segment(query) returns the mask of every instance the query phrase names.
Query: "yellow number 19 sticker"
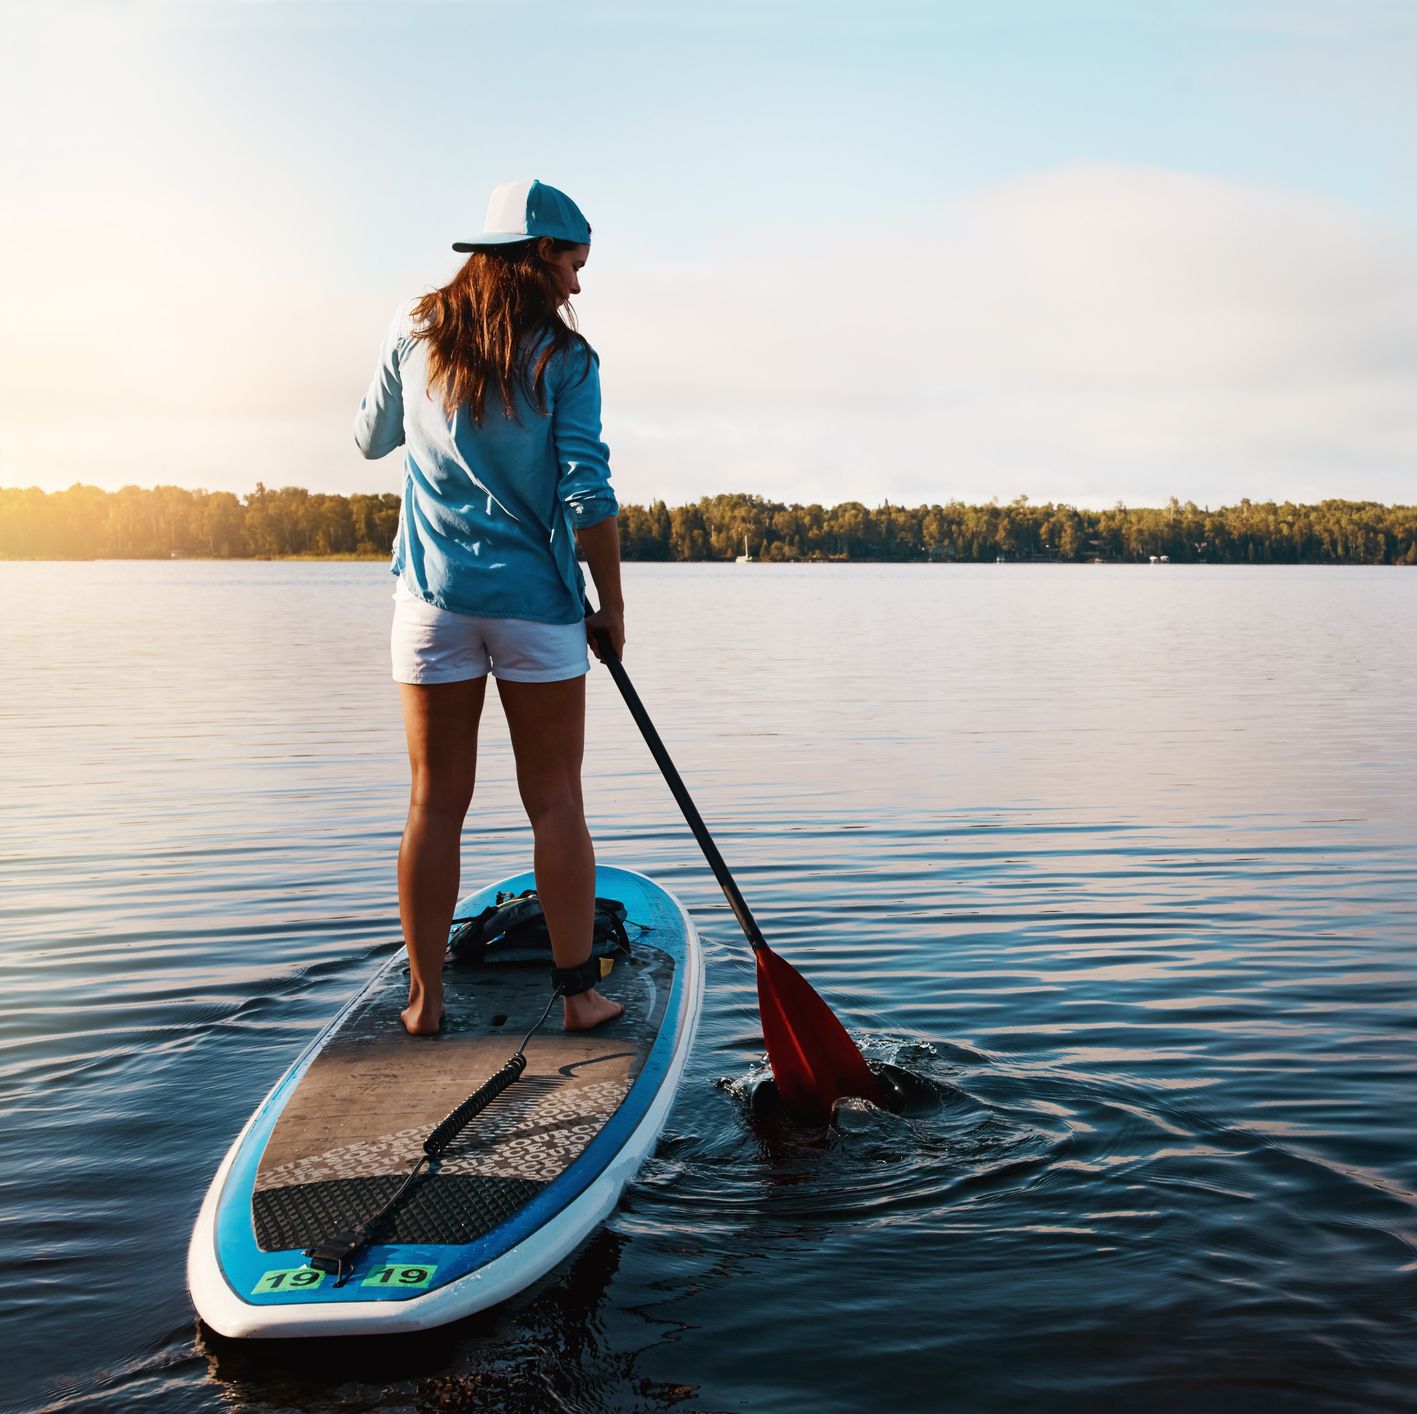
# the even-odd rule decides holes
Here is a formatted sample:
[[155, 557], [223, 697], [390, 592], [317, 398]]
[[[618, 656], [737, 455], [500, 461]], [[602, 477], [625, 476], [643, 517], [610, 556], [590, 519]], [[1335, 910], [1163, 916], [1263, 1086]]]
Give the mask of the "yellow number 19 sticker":
[[265, 1272], [253, 1290], [253, 1294], [267, 1294], [303, 1290], [312, 1290], [319, 1287], [325, 1279], [325, 1273], [308, 1267], [291, 1269], [276, 1269]]

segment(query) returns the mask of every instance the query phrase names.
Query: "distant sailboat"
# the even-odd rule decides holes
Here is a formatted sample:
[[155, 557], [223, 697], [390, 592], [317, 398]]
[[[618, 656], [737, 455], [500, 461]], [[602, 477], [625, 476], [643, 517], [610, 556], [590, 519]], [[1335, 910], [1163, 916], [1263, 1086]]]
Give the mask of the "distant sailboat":
[[750, 553], [748, 537], [745, 533], [744, 542], [744, 552], [735, 557], [735, 563], [743, 564], [746, 563], [752, 563], [754, 558]]

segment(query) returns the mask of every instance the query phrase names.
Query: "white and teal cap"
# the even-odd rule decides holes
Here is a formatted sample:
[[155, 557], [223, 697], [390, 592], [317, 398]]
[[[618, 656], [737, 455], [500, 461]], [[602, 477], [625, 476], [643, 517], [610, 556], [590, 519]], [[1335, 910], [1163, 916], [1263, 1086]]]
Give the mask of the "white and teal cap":
[[493, 190], [488, 204], [483, 235], [474, 240], [453, 243], [452, 250], [466, 252], [545, 237], [589, 245], [591, 234], [589, 224], [575, 203], [560, 190], [534, 179], [501, 184]]

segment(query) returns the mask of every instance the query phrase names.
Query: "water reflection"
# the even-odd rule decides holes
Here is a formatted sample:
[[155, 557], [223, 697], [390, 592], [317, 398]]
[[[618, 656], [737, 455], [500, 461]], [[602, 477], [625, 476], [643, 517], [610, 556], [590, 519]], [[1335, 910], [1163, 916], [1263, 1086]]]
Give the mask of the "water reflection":
[[606, 1227], [592, 1235], [563, 1268], [508, 1308], [481, 1314], [437, 1330], [414, 1335], [290, 1342], [229, 1340], [201, 1326], [199, 1344], [208, 1358], [211, 1377], [222, 1385], [233, 1408], [338, 1408], [370, 1386], [430, 1410], [498, 1409], [513, 1414], [536, 1414], [549, 1410], [645, 1410], [673, 1408], [696, 1393], [695, 1386], [641, 1378], [636, 1371], [637, 1350], [613, 1348], [605, 1336], [601, 1310], [620, 1264], [625, 1238]]
[[[558, 1271], [500, 1311], [400, 1344], [247, 1348], [193, 1336], [182, 1259], [196, 1205], [228, 1142], [298, 1049], [397, 944], [391, 875], [407, 769], [384, 655], [389, 589], [380, 566], [0, 565], [0, 592], [26, 612], [0, 618], [0, 744], [9, 810], [0, 816], [1, 1182], [12, 1408], [526, 1408], [879, 1408], [887, 1371], [891, 1407], [1062, 1409], [1403, 1407], [1417, 1376], [1409, 1334], [1417, 1181], [1405, 1119], [1417, 1081], [1409, 1024], [1417, 1003], [1417, 656], [1417, 575], [1372, 571], [976, 573], [965, 567], [630, 567], [635, 680], [770, 941], [829, 1002], [874, 1063], [919, 1077], [936, 1102], [898, 1115], [849, 1105], [826, 1144], [776, 1132], [756, 1112], [763, 1059], [752, 960], [609, 682], [593, 679], [587, 795], [601, 858], [647, 870], [686, 900], [704, 936], [710, 986], [700, 1039], [663, 1143], [607, 1227]], [[463, 858], [468, 885], [524, 868], [528, 841], [495, 702]], [[743, 624], [760, 627], [764, 649], [744, 651]]]

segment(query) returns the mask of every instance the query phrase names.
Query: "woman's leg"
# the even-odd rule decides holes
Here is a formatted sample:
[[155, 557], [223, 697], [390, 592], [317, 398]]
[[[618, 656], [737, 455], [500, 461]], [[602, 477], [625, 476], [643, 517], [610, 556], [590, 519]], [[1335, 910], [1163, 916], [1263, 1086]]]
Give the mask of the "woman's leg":
[[[573, 966], [587, 959], [592, 944], [594, 923], [595, 867], [593, 848], [585, 822], [581, 786], [585, 704], [585, 677], [546, 683], [527, 683], [498, 679], [498, 688], [509, 725], [521, 796], [534, 832], [534, 872], [557, 967]], [[623, 1007], [593, 990], [563, 999], [564, 1021], [567, 1030], [585, 1030], [622, 1013]]]
[[410, 963], [409, 1006], [400, 1014], [405, 1027], [413, 1036], [437, 1032], [443, 1016], [443, 963], [458, 892], [461, 829], [474, 789], [478, 726], [485, 695], [486, 677], [461, 682], [421, 685], [399, 684], [412, 778], [409, 812], [398, 856], [398, 881], [401, 923]]

